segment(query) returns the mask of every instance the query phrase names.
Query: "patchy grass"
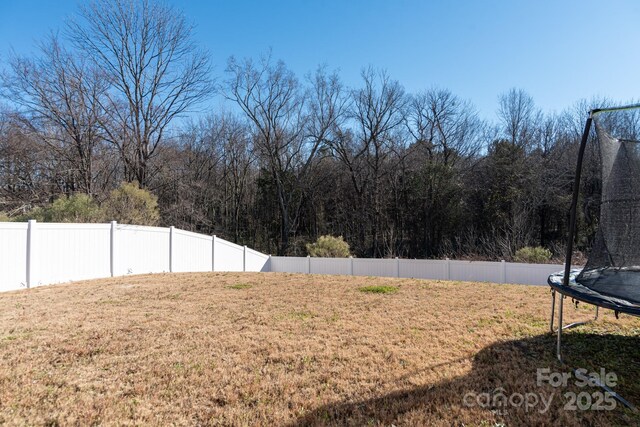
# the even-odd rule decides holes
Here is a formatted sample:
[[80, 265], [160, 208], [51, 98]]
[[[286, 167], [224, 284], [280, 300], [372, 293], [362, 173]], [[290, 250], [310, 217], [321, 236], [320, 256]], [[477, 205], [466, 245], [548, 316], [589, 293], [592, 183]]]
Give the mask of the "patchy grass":
[[376, 286], [366, 286], [358, 288], [359, 291], [367, 293], [372, 293], [385, 294], [394, 293], [398, 291], [398, 288], [394, 286], [389, 286], [380, 285]]
[[317, 315], [307, 310], [302, 310], [298, 311], [294, 311], [290, 313], [290, 317], [294, 319], [302, 320], [306, 320], [311, 319], [315, 317], [317, 317]]
[[252, 285], [247, 283], [239, 283], [228, 286], [227, 287], [227, 288], [232, 289], [247, 289], [252, 287]]
[[[265, 273], [208, 273], [136, 276], [75, 283], [0, 294], [0, 424], [13, 425], [396, 425], [596, 425], [636, 425], [639, 419], [618, 407], [613, 411], [565, 411], [566, 392], [599, 392], [593, 388], [579, 389], [572, 383], [560, 388], [536, 384], [538, 367], [561, 373], [580, 367], [593, 371], [603, 368], [619, 375], [615, 390], [640, 407], [640, 321], [624, 316], [616, 321], [612, 313], [603, 311], [598, 322], [564, 333], [566, 365], [559, 365], [554, 356], [554, 337], [548, 333], [549, 288], [476, 283]], [[464, 397], [497, 391], [506, 395], [533, 393], [553, 400], [548, 410], [521, 407], [493, 408], [465, 405]], [[376, 299], [357, 290], [364, 287], [398, 287], [403, 290]], [[590, 318], [594, 312], [566, 304], [565, 320], [572, 321]], [[251, 293], [232, 290], [244, 284], [251, 286]]]

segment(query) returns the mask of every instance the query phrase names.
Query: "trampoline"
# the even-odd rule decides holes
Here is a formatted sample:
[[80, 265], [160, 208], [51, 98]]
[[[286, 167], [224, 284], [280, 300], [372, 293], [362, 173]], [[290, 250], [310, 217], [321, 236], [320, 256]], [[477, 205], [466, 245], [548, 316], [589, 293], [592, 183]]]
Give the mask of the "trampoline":
[[[550, 275], [548, 281], [552, 291], [552, 302], [550, 328], [552, 332], [557, 332], [557, 359], [562, 362], [561, 348], [562, 330], [588, 322], [579, 322], [563, 325], [563, 301], [565, 297], [596, 306], [595, 319], [597, 319], [599, 307], [613, 310], [618, 317], [619, 312], [640, 317], [640, 146], [639, 135], [633, 134], [634, 130], [615, 125], [616, 119], [625, 120], [625, 114], [637, 114], [640, 110], [640, 104], [621, 107], [591, 110], [586, 121], [579, 149], [573, 189], [565, 267], [564, 271]], [[595, 128], [601, 161], [601, 183], [600, 217], [593, 246], [589, 254], [586, 266], [580, 270], [571, 267], [582, 166], [586, 146], [593, 122]], [[558, 327], [554, 331], [554, 318], [556, 302], [556, 293], [560, 294], [558, 306]]]

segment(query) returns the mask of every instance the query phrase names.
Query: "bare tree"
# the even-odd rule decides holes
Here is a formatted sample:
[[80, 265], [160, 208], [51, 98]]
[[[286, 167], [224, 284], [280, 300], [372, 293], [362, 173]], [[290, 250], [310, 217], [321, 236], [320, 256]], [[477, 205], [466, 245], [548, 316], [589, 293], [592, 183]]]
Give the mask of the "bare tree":
[[320, 148], [327, 143], [342, 111], [341, 86], [336, 76], [327, 76], [323, 69], [319, 69], [312, 81], [312, 87], [306, 92], [292, 72], [280, 61], [274, 64], [267, 56], [257, 65], [249, 60], [239, 62], [233, 58], [229, 60], [227, 70], [229, 77], [226, 87], [226, 96], [241, 108], [254, 130], [254, 141], [260, 160], [272, 179], [280, 215], [280, 240], [279, 253], [285, 253], [289, 246], [289, 240], [296, 232], [305, 190], [305, 183]]
[[414, 140], [407, 161], [418, 185], [413, 185], [410, 189], [417, 221], [414, 222], [415, 236], [421, 236], [420, 247], [429, 256], [440, 254], [444, 246], [454, 243], [444, 241], [447, 231], [457, 226], [462, 210], [461, 201], [464, 190], [462, 182], [471, 169], [484, 143], [484, 134], [485, 124], [479, 118], [475, 107], [469, 102], [459, 98], [446, 89], [432, 89], [413, 96], [408, 109], [407, 120], [408, 128]]
[[195, 122], [188, 123], [175, 140], [159, 149], [157, 162], [162, 164], [161, 171], [154, 183], [164, 207], [163, 214], [175, 224], [189, 229], [218, 234], [234, 241], [247, 241], [247, 210], [249, 205], [250, 179], [255, 177], [254, 168], [255, 158], [252, 146], [251, 135], [246, 122], [229, 113], [223, 113], [207, 116]]
[[351, 92], [352, 102], [349, 115], [354, 125], [353, 131], [341, 132], [333, 145], [334, 153], [348, 169], [355, 194], [355, 201], [361, 216], [359, 235], [360, 245], [365, 247], [367, 239], [367, 230], [369, 223], [371, 228], [371, 255], [380, 256], [383, 250], [380, 231], [382, 215], [382, 179], [394, 168], [388, 164], [393, 154], [398, 152], [395, 145], [399, 142], [395, 133], [405, 121], [405, 109], [407, 101], [404, 90], [398, 82], [390, 78], [386, 72], [369, 68], [362, 71], [363, 87]]
[[225, 216], [228, 220], [225, 229], [230, 230], [235, 241], [240, 241], [242, 232], [242, 225], [247, 223], [247, 207], [250, 203], [248, 199], [249, 195], [250, 180], [255, 159], [249, 133], [246, 128], [246, 124], [234, 117], [228, 116], [223, 119], [223, 152], [224, 170], [223, 179], [225, 184], [224, 199]]
[[[311, 160], [311, 156], [305, 156], [304, 132], [306, 119], [304, 109], [305, 99], [298, 80], [292, 72], [286, 68], [282, 61], [272, 64], [270, 58], [264, 58], [257, 67], [250, 59], [239, 63], [233, 58], [229, 58], [227, 71], [230, 76], [227, 82], [226, 96], [240, 107], [251, 124], [254, 132], [254, 140], [259, 158], [273, 180], [280, 216], [280, 242], [278, 253], [283, 254], [288, 250], [290, 236], [295, 230], [295, 222], [301, 197], [297, 174]], [[315, 149], [311, 146], [310, 152], [315, 154]], [[298, 164], [301, 159], [303, 164]]]
[[412, 97], [409, 108], [408, 117], [409, 130], [418, 145], [428, 153], [429, 158], [434, 159], [438, 156], [444, 164], [454, 164], [457, 159], [473, 157], [477, 155], [483, 144], [483, 135], [484, 123], [480, 120], [476, 108], [468, 101], [462, 100], [447, 90], [441, 89], [434, 89], [418, 94]]
[[501, 122], [505, 134], [508, 140], [513, 144], [529, 150], [531, 144], [535, 144], [537, 125], [541, 118], [541, 113], [535, 106], [533, 98], [523, 90], [514, 88], [499, 97], [499, 101], [498, 116]]
[[69, 22], [68, 33], [76, 47], [104, 72], [111, 86], [107, 94], [107, 101], [103, 106], [107, 116], [103, 124], [107, 139], [118, 148], [125, 167], [125, 177], [129, 180], [137, 180], [143, 187], [149, 184], [149, 162], [166, 133], [169, 125], [174, 119], [209, 96], [213, 88], [211, 78], [209, 55], [195, 46], [192, 37], [192, 26], [187, 23], [183, 15], [169, 6], [147, 0], [96, 0], [81, 8], [80, 19]]
[[103, 94], [107, 87], [101, 73], [76, 57], [62, 47], [57, 37], [52, 36], [40, 44], [40, 57], [33, 59], [13, 55], [9, 63], [11, 71], [3, 76], [3, 87], [5, 94], [22, 110], [13, 117], [21, 120], [26, 127], [45, 143], [55, 154], [69, 176], [67, 180], [66, 191], [80, 191], [90, 194], [94, 193], [93, 185], [96, 173], [94, 169], [94, 157], [103, 137], [98, 124], [104, 113], [100, 104], [104, 101]]
[[158, 194], [163, 217], [181, 228], [213, 234], [216, 221], [216, 212], [218, 208], [218, 189], [220, 185], [221, 151], [213, 117], [206, 117], [196, 121], [189, 121], [180, 131], [177, 137], [157, 148], [157, 154], [152, 163], [158, 167], [154, 179], [154, 191]]
[[32, 132], [26, 131], [24, 125], [12, 119], [16, 115], [10, 110], [1, 109], [0, 115], [0, 210], [12, 215], [22, 213], [28, 210], [49, 194], [46, 188], [42, 189], [42, 178], [48, 174], [42, 168], [44, 154], [40, 144], [35, 141]]

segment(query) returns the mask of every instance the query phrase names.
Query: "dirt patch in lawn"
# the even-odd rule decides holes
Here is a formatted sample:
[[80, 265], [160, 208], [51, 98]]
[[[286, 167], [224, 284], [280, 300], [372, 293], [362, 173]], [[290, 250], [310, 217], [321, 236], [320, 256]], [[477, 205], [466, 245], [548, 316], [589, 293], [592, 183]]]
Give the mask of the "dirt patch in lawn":
[[[599, 392], [599, 388], [578, 388], [572, 378], [564, 388], [537, 383], [537, 368], [549, 368], [551, 372], [570, 373], [571, 367], [595, 370], [602, 367], [617, 374], [616, 391], [640, 406], [639, 321], [625, 316], [617, 321], [611, 312], [602, 313], [597, 323], [567, 332], [564, 349], [568, 365], [559, 365], [554, 358], [554, 337], [548, 333], [550, 294], [547, 287], [355, 277], [257, 273], [203, 273], [135, 276], [75, 283], [0, 294], [0, 425], [134, 424], [173, 425], [442, 425], [587, 425], [627, 424], [639, 421], [619, 405], [614, 411], [568, 410], [566, 393]], [[565, 304], [567, 321], [590, 318], [592, 309]], [[518, 394], [552, 401], [547, 411], [541, 401], [534, 406], [518, 405]], [[389, 293], [362, 293], [361, 287], [396, 286], [397, 291]], [[485, 396], [498, 397], [495, 405], [485, 405]], [[499, 396], [515, 397], [504, 405]]]

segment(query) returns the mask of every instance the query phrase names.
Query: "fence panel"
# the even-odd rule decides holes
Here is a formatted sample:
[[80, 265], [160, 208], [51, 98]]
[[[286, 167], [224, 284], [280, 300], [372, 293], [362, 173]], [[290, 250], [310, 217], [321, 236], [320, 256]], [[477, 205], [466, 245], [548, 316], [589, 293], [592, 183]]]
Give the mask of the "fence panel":
[[32, 250], [32, 274], [31, 287], [46, 284], [59, 283], [69, 281], [109, 277], [111, 272], [110, 263], [110, 224], [104, 224], [36, 223], [34, 233], [34, 240]]
[[215, 242], [214, 254], [215, 262], [214, 269], [215, 271], [236, 272], [241, 272], [244, 268], [243, 254], [244, 250], [243, 247], [216, 237]]
[[0, 223], [0, 292], [25, 288], [27, 284], [26, 270], [27, 266], [27, 223]]
[[450, 280], [461, 281], [472, 281], [487, 282], [502, 283], [503, 272], [502, 269], [503, 267], [501, 262], [469, 261], [450, 261], [451, 265], [451, 271]]
[[317, 258], [311, 257], [309, 261], [310, 263], [310, 272], [313, 274], [344, 275], [350, 275], [352, 267], [352, 258]]
[[270, 267], [272, 272], [279, 272], [302, 273], [309, 273], [309, 265], [310, 259], [306, 257], [284, 257], [272, 256], [271, 258]]
[[169, 272], [169, 228], [138, 226], [118, 225], [115, 249], [116, 256], [115, 265], [115, 275], [156, 273]]
[[397, 277], [398, 273], [398, 260], [394, 259], [369, 259], [353, 258], [353, 274], [357, 276], [367, 276], [390, 277]]
[[447, 280], [449, 276], [448, 267], [449, 260], [407, 260], [401, 259], [399, 267], [400, 277], [407, 278], [414, 278], [440, 280]]
[[547, 285], [547, 279], [550, 274], [563, 270], [565, 266], [554, 264], [537, 264], [515, 263], [506, 263], [506, 283], [510, 283], [534, 285]]
[[250, 272], [264, 272], [269, 271], [269, 256], [261, 253], [257, 251], [247, 248], [246, 251], [246, 260], [245, 271]]
[[172, 272], [197, 272], [212, 271], [212, 243], [213, 237], [205, 235], [177, 229], [174, 228], [172, 246]]

